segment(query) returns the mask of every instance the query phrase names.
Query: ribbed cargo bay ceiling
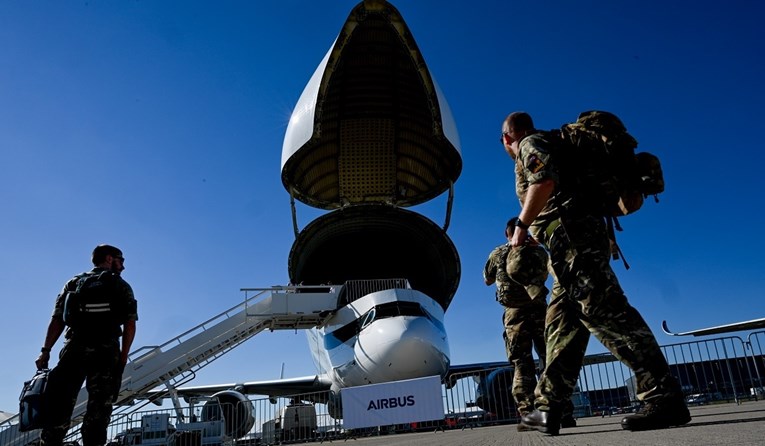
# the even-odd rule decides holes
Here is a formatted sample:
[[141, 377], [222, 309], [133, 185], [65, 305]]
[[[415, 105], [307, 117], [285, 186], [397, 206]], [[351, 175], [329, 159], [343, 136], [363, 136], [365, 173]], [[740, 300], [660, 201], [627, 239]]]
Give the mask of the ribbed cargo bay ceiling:
[[414, 41], [406, 28], [395, 28], [390, 15], [367, 13], [354, 25], [346, 24], [332, 51], [324, 73], [316, 104], [314, 132], [310, 140], [291, 156], [282, 169], [283, 181], [299, 201], [322, 209], [334, 209], [346, 205], [376, 202], [407, 206], [419, 204], [444, 192], [459, 175], [463, 166], [459, 152], [444, 135], [435, 87]]

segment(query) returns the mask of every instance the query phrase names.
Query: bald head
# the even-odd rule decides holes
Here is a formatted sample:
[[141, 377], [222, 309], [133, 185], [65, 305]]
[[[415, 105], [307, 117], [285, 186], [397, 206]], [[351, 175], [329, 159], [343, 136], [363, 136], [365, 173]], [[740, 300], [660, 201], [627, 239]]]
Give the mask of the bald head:
[[528, 113], [521, 111], [517, 111], [508, 115], [503, 124], [502, 133], [508, 133], [510, 132], [524, 134], [535, 129], [532, 118]]

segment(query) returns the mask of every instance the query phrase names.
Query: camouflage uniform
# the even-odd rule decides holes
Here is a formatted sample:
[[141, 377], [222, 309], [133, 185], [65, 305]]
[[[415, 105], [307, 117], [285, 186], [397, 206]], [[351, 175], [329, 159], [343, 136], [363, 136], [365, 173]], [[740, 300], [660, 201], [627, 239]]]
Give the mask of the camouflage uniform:
[[548, 179], [556, 181], [556, 191], [530, 228], [531, 234], [549, 250], [553, 270], [565, 291], [559, 299], [553, 298], [549, 306], [546, 319], [547, 365], [536, 388], [535, 408], [545, 411], [560, 407], [573, 391], [587, 346], [588, 334], [592, 333], [613, 354], [632, 369], [636, 376], [638, 399], [650, 401], [676, 395], [680, 390], [677, 381], [672, 377], [667, 363], [654, 336], [642, 317], [628, 302], [610, 265], [610, 245], [604, 218], [589, 214], [582, 205], [577, 203], [573, 193], [557, 189], [559, 185], [554, 156], [550, 155], [544, 134], [535, 133], [520, 141], [517, 163], [517, 193], [522, 200], [529, 185]]
[[540, 358], [540, 363], [544, 364], [544, 324], [547, 289], [544, 284], [548, 274], [547, 270], [548, 256], [541, 246], [525, 246], [513, 249], [507, 243], [494, 249], [490, 254], [483, 271], [484, 279], [494, 279], [496, 286], [496, 298], [505, 308], [503, 315], [503, 334], [508, 360], [514, 367], [514, 374], [512, 392], [518, 412], [523, 416], [533, 410], [533, 397], [536, 384], [536, 371], [532, 354], [532, 346], [536, 349]]
[[[46, 426], [40, 434], [44, 446], [60, 446], [70, 426], [70, 420], [80, 388], [85, 381], [88, 395], [87, 407], [81, 430], [83, 446], [102, 445], [106, 443], [106, 434], [112, 411], [112, 404], [121, 384], [122, 368], [120, 361], [120, 337], [122, 333], [120, 326], [114, 326], [108, 329], [102, 329], [97, 332], [69, 327], [65, 335], [65, 343], [60, 353], [58, 364], [51, 370], [45, 393]], [[137, 306], [131, 286], [119, 277], [114, 290], [114, 299], [124, 299], [126, 308], [125, 321], [137, 320]], [[73, 291], [77, 284], [77, 276], [68, 282], [57, 299], [52, 317], [63, 320], [64, 308], [64, 299], [68, 291]], [[87, 274], [97, 274], [106, 270], [102, 268], [95, 268]]]

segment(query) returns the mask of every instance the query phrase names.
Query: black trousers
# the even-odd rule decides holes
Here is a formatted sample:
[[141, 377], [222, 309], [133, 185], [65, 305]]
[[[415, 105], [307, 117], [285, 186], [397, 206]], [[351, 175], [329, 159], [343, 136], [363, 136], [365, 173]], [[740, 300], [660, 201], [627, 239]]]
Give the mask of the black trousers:
[[58, 364], [51, 370], [44, 397], [46, 416], [45, 427], [40, 435], [44, 446], [61, 446], [69, 429], [78, 394], [84, 382], [88, 393], [87, 407], [81, 427], [82, 442], [83, 446], [100, 446], [106, 443], [107, 430], [112, 411], [112, 404], [121, 382], [120, 351], [118, 338], [95, 345], [86, 345], [76, 340], [69, 340], [61, 352]]

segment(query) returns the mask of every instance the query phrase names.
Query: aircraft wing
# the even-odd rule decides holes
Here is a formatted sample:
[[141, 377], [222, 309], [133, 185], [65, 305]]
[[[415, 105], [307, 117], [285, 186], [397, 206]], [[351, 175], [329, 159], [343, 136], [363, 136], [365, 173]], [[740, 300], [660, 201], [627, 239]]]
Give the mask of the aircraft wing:
[[[187, 399], [198, 397], [210, 396], [221, 391], [232, 390], [248, 395], [261, 395], [271, 397], [287, 396], [316, 393], [329, 390], [332, 383], [326, 374], [300, 377], [249, 382], [191, 386], [185, 386], [174, 389], [178, 396]], [[448, 387], [452, 387], [458, 379], [470, 376], [479, 376], [484, 375], [495, 369], [502, 367], [512, 367], [510, 363], [506, 361], [451, 365], [443, 381]], [[140, 399], [159, 401], [169, 396], [168, 389], [157, 389], [141, 395]]]
[[[498, 362], [487, 362], [458, 365], [451, 365], [446, 375], [443, 379], [443, 383], [449, 388], [453, 387], [457, 380], [467, 377], [475, 376], [480, 378], [499, 368], [510, 368], [514, 366], [506, 361], [500, 361]], [[606, 353], [591, 355], [584, 359], [583, 365], [588, 365], [612, 362], [617, 360], [612, 353]], [[535, 360], [536, 367], [539, 367], [538, 360]]]
[[706, 335], [728, 333], [738, 331], [751, 330], [765, 328], [765, 318], [717, 326], [678, 333], [671, 332], [669, 329], [666, 321], [662, 321], [662, 328], [665, 333], [672, 336], [684, 336], [688, 335], [697, 336], [702, 336]]
[[451, 365], [447, 373], [443, 379], [443, 383], [449, 388], [453, 387], [457, 380], [471, 376], [479, 376], [488, 374], [489, 372], [498, 368], [506, 367], [510, 367], [513, 365], [506, 361], [501, 361], [499, 362], [488, 362], [457, 365]]
[[[195, 397], [210, 396], [216, 393], [227, 390], [234, 390], [243, 394], [263, 395], [270, 397], [288, 396], [302, 394], [308, 394], [322, 392], [330, 389], [331, 383], [328, 377], [324, 374], [301, 377], [250, 382], [178, 387], [175, 391], [179, 397], [187, 399]], [[142, 395], [142, 399], [158, 400], [167, 397], [169, 392], [165, 390], [155, 390]]]

